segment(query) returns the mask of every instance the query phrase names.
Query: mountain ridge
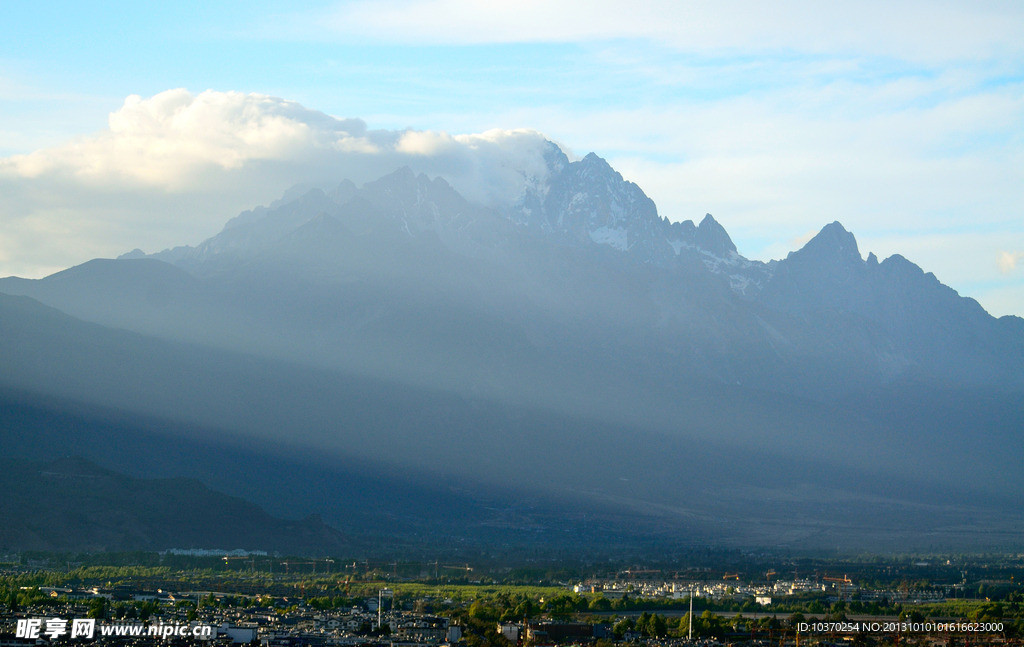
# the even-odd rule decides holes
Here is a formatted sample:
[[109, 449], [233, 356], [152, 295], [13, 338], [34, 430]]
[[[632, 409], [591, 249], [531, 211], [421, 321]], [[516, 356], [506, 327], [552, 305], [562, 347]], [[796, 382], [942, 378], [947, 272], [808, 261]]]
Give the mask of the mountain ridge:
[[[386, 293], [401, 285], [428, 298], [448, 299], [455, 293], [481, 305], [531, 337], [536, 326], [507, 311], [502, 301], [540, 309], [564, 330], [576, 315], [558, 313], [579, 298], [564, 299], [566, 291], [590, 295], [594, 304], [606, 299], [618, 314], [591, 310], [585, 315], [627, 332], [627, 336], [677, 320], [692, 341], [685, 347], [666, 339], [670, 352], [692, 354], [697, 347], [715, 348], [726, 316], [743, 346], [766, 358], [786, 356], [798, 344], [815, 348], [821, 362], [842, 364], [850, 376], [866, 371], [886, 379], [904, 374], [955, 381], [961, 373], [951, 362], [937, 365], [935, 348], [964, 346], [957, 363], [986, 363], [973, 372], [1024, 385], [1024, 377], [999, 355], [1024, 359], [1024, 344], [1011, 320], [998, 325], [974, 300], [961, 296], [897, 254], [882, 261], [861, 258], [855, 236], [836, 221], [827, 225], [800, 249], [767, 264], [740, 256], [725, 229], [709, 213], [699, 222], [670, 223], [636, 184], [630, 183], [593, 152], [573, 163], [553, 147], [546, 181], [526, 185], [521, 199], [501, 210], [469, 203], [441, 177], [430, 178], [405, 167], [360, 187], [345, 181], [329, 192], [314, 188], [237, 216], [218, 234], [194, 248], [177, 248], [150, 255], [178, 266], [205, 285], [175, 288], [200, 293], [217, 283], [248, 294], [249, 301], [266, 299], [259, 286], [297, 280], [307, 284], [330, 283]], [[70, 269], [34, 284], [3, 278], [0, 290], [36, 296], [53, 305], [71, 307], [72, 314], [112, 326], [124, 323], [75, 301], [74, 295], [54, 295]], [[820, 337], [837, 315], [862, 328], [836, 333], [860, 340], [846, 353]], [[207, 328], [215, 329], [218, 319], [254, 317], [241, 298], [232, 315], [208, 314]], [[664, 280], [685, 282], [700, 294], [696, 299], [678, 294], [680, 286], [667, 287]], [[134, 277], [145, 282], [147, 299], [169, 289], [152, 279]], [[98, 275], [88, 281], [118, 293], [127, 289]], [[621, 271], [628, 263], [637, 264], [632, 286], [622, 284]], [[154, 324], [133, 324], [143, 332], [168, 333]], [[565, 267], [563, 260], [569, 248], [580, 270]], [[209, 301], [224, 297], [208, 294], [198, 312], [210, 312]], [[554, 289], [555, 306], [536, 300]], [[323, 231], [302, 233], [317, 217]], [[322, 291], [309, 297], [311, 301], [336, 298]], [[587, 274], [607, 285], [587, 285]], [[885, 357], [881, 365], [872, 367], [871, 357]]]
[[[360, 187], [344, 181], [330, 189], [296, 189], [274, 203], [237, 215], [216, 235], [194, 247], [88, 263], [37, 281], [0, 279], [0, 291], [26, 295], [71, 316], [109, 328], [98, 330], [33, 315], [6, 323], [5, 349], [15, 360], [1, 377], [17, 386], [251, 434], [280, 435], [292, 442], [366, 458], [384, 450], [409, 467], [427, 461], [486, 480], [519, 484], [541, 480], [646, 504], [688, 511], [677, 492], [696, 487], [746, 515], [759, 463], [730, 464], [730, 455], [762, 453], [772, 466], [821, 460], [847, 469], [855, 499], [875, 480], [907, 478], [958, 489], [974, 484], [990, 494], [1023, 485], [1011, 465], [1024, 451], [1014, 430], [1024, 423], [1024, 319], [996, 318], [901, 256], [861, 258], [855, 235], [834, 221], [788, 257], [766, 263], [744, 259], [715, 217], [673, 224], [659, 214], [652, 200], [595, 154], [571, 163], [557, 147], [549, 151], [546, 175], [525, 179], [520, 198], [489, 207], [467, 200], [445, 180], [403, 168]], [[795, 501], [820, 505], [811, 493], [825, 481], [814, 475], [805, 484], [774, 471], [762, 475]], [[672, 457], [700, 456], [692, 474], [680, 475]], [[126, 344], [145, 362], [116, 364]], [[992, 466], [999, 470], [980, 485], [968, 476]], [[917, 451], [912, 460], [888, 446], [897, 441]], [[61, 375], [44, 358], [69, 366]], [[120, 329], [142, 337], [119, 337], [109, 329]], [[939, 485], [928, 501], [945, 501]]]
[[[1024, 343], [1011, 319], [998, 324], [973, 300], [960, 295], [900, 256], [862, 259], [854, 235], [835, 221], [784, 259], [763, 263], [742, 258], [723, 227], [708, 213], [699, 224], [668, 222], [644, 193], [593, 153], [574, 163], [553, 152], [548, 181], [527, 185], [522, 198], [504, 212], [468, 202], [442, 178], [418, 174], [406, 167], [360, 187], [342, 181], [331, 194], [314, 188], [233, 218], [222, 232], [193, 248], [176, 248], [149, 256], [178, 266], [199, 281], [173, 310], [165, 310], [145, 321], [108, 314], [126, 309], [108, 294], [131, 291], [97, 275], [82, 283], [97, 286], [58, 294], [65, 272], [35, 283], [0, 279], [0, 290], [35, 296], [85, 319], [161, 335], [172, 334], [171, 318], [194, 331], [179, 337], [219, 344], [236, 333], [227, 330], [230, 319], [249, 320], [248, 329], [257, 331], [271, 303], [253, 313], [253, 304], [269, 299], [269, 287], [292, 292], [289, 281], [299, 281], [311, 291], [299, 309], [311, 312], [337, 299], [338, 289], [364, 294], [357, 310], [326, 309], [342, 320], [361, 310], [359, 328], [407, 307], [386, 298], [372, 306], [369, 295], [408, 290], [407, 298], [448, 301], [456, 294], [464, 301], [455, 308], [481, 309], [515, 335], [538, 339], [537, 317], [552, 319], [565, 342], [578, 315], [614, 328], [625, 344], [653, 333], [668, 353], [691, 357], [691, 366], [708, 352], [729, 354], [719, 339], [725, 333], [756, 362], [793, 364], [792, 375], [809, 350], [815, 361], [846, 373], [844, 380], [934, 379], [953, 383], [971, 374], [1024, 386], [1024, 377], [1010, 360], [1024, 357]], [[167, 287], [138, 276], [131, 280], [146, 282], [135, 299], [157, 299]], [[855, 342], [846, 350], [822, 335], [838, 318], [847, 320], [835, 334]], [[795, 393], [815, 386], [815, 378], [796, 383], [763, 383]], [[740, 358], [721, 358], [730, 373], [747, 373]], [[936, 348], [964, 348], [957, 358], [943, 363]], [[317, 218], [323, 231], [302, 233]], [[202, 327], [185, 316], [188, 309], [196, 312]], [[683, 335], [674, 339], [664, 336], [675, 326]], [[296, 344], [310, 332], [295, 331]], [[313, 358], [320, 352], [312, 349], [301, 353]], [[965, 373], [956, 366], [978, 365]], [[603, 300], [610, 309], [594, 309]]]

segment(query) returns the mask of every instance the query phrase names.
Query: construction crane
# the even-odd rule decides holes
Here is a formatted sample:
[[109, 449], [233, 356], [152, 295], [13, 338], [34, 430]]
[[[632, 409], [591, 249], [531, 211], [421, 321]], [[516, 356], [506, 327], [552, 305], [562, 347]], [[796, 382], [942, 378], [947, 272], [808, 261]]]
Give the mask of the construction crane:
[[722, 579], [724, 580], [728, 580], [730, 579], [735, 580], [739, 580], [740, 578], [738, 573], [725, 573]]
[[842, 585], [851, 585], [852, 582], [845, 573], [842, 578], [830, 577], [821, 578], [825, 581], [834, 583], [838, 592], [838, 597], [841, 602], [844, 596], [844, 589]]
[[324, 562], [327, 567], [328, 574], [331, 570], [330, 565], [334, 563], [334, 560], [330, 558], [323, 558], [325, 559], [307, 560], [285, 560], [281, 562], [286, 568], [286, 573], [290, 573], [290, 565], [311, 565], [313, 575], [317, 572], [316, 567], [319, 562]]
[[657, 569], [628, 569], [622, 572], [622, 573], [626, 575], [633, 575], [656, 574], [661, 573], [661, 571]]
[[844, 574], [842, 578], [830, 577], [823, 577], [822, 579], [825, 581], [837, 583], [848, 584], [853, 584], [852, 580], [849, 579], [847, 575]]
[[295, 565], [313, 565], [313, 571], [315, 574], [315, 561], [303, 561], [289, 560], [285, 560], [281, 562], [286, 568], [286, 574], [290, 572], [290, 566]]

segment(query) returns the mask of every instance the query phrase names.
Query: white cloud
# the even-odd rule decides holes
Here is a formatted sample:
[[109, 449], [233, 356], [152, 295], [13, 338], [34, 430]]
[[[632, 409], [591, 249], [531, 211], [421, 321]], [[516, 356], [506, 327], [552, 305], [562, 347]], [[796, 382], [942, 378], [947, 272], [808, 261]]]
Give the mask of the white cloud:
[[[481, 193], [477, 180], [504, 181], [508, 178], [481, 178], [501, 167], [513, 180], [522, 170], [543, 171], [537, 162], [545, 144], [543, 136], [531, 130], [493, 130], [481, 134], [453, 135], [444, 132], [368, 130], [363, 120], [336, 118], [283, 99], [258, 94], [206, 91], [195, 96], [184, 89], [174, 89], [146, 98], [130, 95], [121, 108], [110, 115], [107, 130], [51, 148], [0, 160], [0, 177], [28, 179], [61, 179], [98, 190], [147, 188], [173, 192], [193, 192], [200, 188], [220, 187], [226, 175], [252, 173], [263, 163], [275, 164], [274, 171], [286, 177], [283, 181], [319, 181], [346, 177], [368, 181], [405, 163], [425, 172], [444, 173], [455, 184], [464, 184], [468, 193]], [[290, 177], [309, 172], [319, 177]]]
[[548, 140], [536, 131], [525, 129], [507, 130], [493, 129], [479, 134], [452, 135], [444, 132], [410, 130], [402, 132], [394, 147], [394, 152], [405, 157], [403, 163], [415, 168], [442, 175], [467, 198], [487, 204], [508, 203], [520, 195], [524, 186], [524, 176], [542, 177], [546, 172], [543, 156]]
[[1024, 252], [1012, 252], [1003, 250], [998, 253], [997, 260], [997, 267], [1002, 274], [1009, 274], [1015, 271], [1019, 263], [1024, 260]]
[[457, 148], [457, 144], [454, 138], [447, 133], [442, 133], [427, 131], [412, 131], [402, 134], [396, 146], [396, 151], [413, 155], [427, 156], [449, 154]]
[[535, 131], [519, 130], [453, 135], [441, 132], [369, 130], [361, 119], [339, 119], [286, 100], [264, 95], [208, 91], [195, 95], [177, 88], [146, 98], [132, 95], [109, 118], [108, 128], [91, 136], [77, 138], [62, 145], [0, 160], [0, 219], [4, 224], [4, 236], [0, 241], [0, 275], [38, 276], [99, 256], [114, 256], [137, 246], [152, 251], [179, 244], [194, 243], [218, 231], [225, 221], [241, 210], [276, 198], [296, 183], [334, 183], [346, 178], [362, 183], [406, 165], [430, 175], [442, 175], [469, 198], [488, 203], [510, 199], [523, 189], [523, 174], [543, 174], [542, 154], [547, 140]]
[[377, 148], [367, 135], [365, 124], [358, 120], [338, 120], [287, 101], [262, 95], [207, 91], [195, 96], [183, 89], [168, 90], [148, 99], [133, 95], [128, 97], [121, 108], [110, 115], [108, 129], [96, 135], [81, 138], [61, 146], [12, 157], [0, 163], [0, 173], [28, 178], [66, 175], [85, 185], [108, 186], [115, 181], [130, 185], [144, 185], [170, 191], [191, 190], [212, 170], [236, 170], [250, 162], [265, 160], [299, 159], [317, 150], [375, 152]]

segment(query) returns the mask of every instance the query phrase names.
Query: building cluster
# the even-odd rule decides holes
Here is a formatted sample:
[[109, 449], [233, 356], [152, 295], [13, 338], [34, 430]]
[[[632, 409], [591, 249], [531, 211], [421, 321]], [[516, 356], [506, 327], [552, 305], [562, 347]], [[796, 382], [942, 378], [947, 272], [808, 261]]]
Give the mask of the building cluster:
[[874, 600], [915, 604], [941, 601], [956, 594], [958, 587], [952, 586], [929, 589], [889, 588], [876, 589], [859, 586], [845, 576], [755, 582], [741, 581], [737, 575], [727, 575], [722, 580], [660, 582], [638, 579], [591, 580], [575, 583], [571, 588], [577, 594], [590, 593], [599, 594], [608, 599], [620, 599], [624, 597], [658, 599], [685, 599], [691, 595], [720, 602], [753, 600], [756, 604], [767, 607], [781, 598], [812, 594], [824, 595], [828, 601]]
[[501, 622], [497, 624], [497, 632], [513, 644], [547, 645], [552, 644], [575, 644], [588, 643], [598, 639], [612, 639], [612, 627], [608, 624], [597, 624], [562, 622], [538, 621], [521, 623], [509, 622]]
[[599, 593], [608, 599], [619, 599], [627, 596], [633, 598], [655, 598], [684, 599], [691, 596], [719, 601], [752, 599], [763, 605], [771, 604], [772, 598], [809, 593], [823, 593], [840, 592], [836, 583], [814, 581], [806, 579], [755, 583], [741, 581], [737, 578], [727, 578], [719, 581], [659, 582], [643, 580], [613, 580], [600, 582], [592, 581], [576, 583], [572, 588], [575, 593]]
[[[299, 599], [286, 608], [256, 605], [244, 607], [197, 605], [200, 600], [223, 598], [230, 594], [206, 591], [176, 592], [161, 590], [102, 589], [98, 588], [78, 589], [59, 587], [40, 587], [41, 592], [54, 599], [53, 603], [0, 612], [0, 647], [24, 647], [52, 643], [83, 644], [80, 639], [41, 637], [37, 639], [18, 637], [15, 630], [19, 620], [59, 618], [69, 620], [87, 618], [97, 599], [119, 602], [154, 602], [154, 614], [145, 621], [135, 618], [99, 618], [96, 623], [109, 625], [154, 624], [200, 627], [209, 625], [214, 629], [212, 638], [202, 640], [181, 638], [159, 639], [152, 637], [96, 636], [88, 644], [144, 645], [163, 645], [198, 644], [207, 645], [257, 644], [263, 647], [321, 647], [386, 645], [390, 647], [452, 647], [462, 640], [462, 628], [449, 622], [449, 618], [409, 611], [378, 608], [378, 597], [368, 598], [363, 604], [349, 608], [323, 610], [307, 606]], [[196, 604], [178, 604], [187, 600]]]
[[[202, 640], [175, 636], [155, 641], [162, 646], [200, 644], [210, 647], [242, 644], [276, 647], [466, 647], [463, 629], [446, 617], [412, 611], [412, 603], [402, 609], [396, 608], [387, 589], [348, 608], [321, 608], [301, 598], [255, 598], [243, 607], [228, 602], [236, 595], [211, 591], [146, 590], [122, 586], [106, 588], [39, 587], [39, 592], [50, 598], [50, 602], [16, 610], [0, 609], [0, 647], [26, 647], [49, 643], [82, 645], [81, 639], [34, 639], [16, 635], [14, 628], [30, 619], [81, 619], [96, 614], [127, 613], [132, 617], [97, 619], [97, 623], [167, 625], [213, 627], [213, 636]], [[835, 600], [868, 599], [874, 598], [936, 600], [945, 595], [942, 590], [898, 591], [862, 589], [846, 577], [755, 582], [743, 582], [733, 576], [723, 580], [661, 582], [633, 579], [578, 582], [570, 588], [577, 593], [599, 594], [607, 598], [685, 599], [690, 596], [721, 601], [733, 600], [752, 601], [766, 608], [783, 597], [805, 594], [823, 595]], [[512, 645], [586, 645], [616, 637], [650, 647], [693, 645], [680, 637], [656, 639], [629, 629], [614, 636], [611, 615], [603, 624], [530, 620], [497, 623], [496, 632]], [[87, 644], [154, 646], [154, 637], [102, 636]]]

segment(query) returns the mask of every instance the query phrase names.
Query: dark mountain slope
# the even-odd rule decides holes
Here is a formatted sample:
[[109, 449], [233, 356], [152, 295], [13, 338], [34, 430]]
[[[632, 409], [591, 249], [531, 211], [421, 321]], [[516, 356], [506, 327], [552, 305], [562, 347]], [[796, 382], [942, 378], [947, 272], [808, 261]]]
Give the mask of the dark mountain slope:
[[253, 504], [214, 491], [191, 479], [144, 479], [125, 477], [76, 456], [42, 463], [16, 461], [8, 458], [0, 462], [0, 488], [5, 494], [0, 500], [0, 550], [100, 551], [123, 550], [161, 550], [171, 548], [217, 548], [296, 552], [312, 554], [334, 554], [351, 549], [351, 544], [339, 533], [312, 516], [302, 521], [284, 521], [271, 516]]
[[[0, 351], [13, 376], [27, 373], [18, 368], [36, 366], [35, 391], [86, 394], [121, 411], [55, 404], [38, 396], [8, 396], [2, 406], [5, 453], [39, 459], [72, 446], [80, 454], [140, 473], [196, 477], [230, 493], [249, 497], [277, 514], [322, 514], [352, 537], [398, 536], [397, 542], [459, 535], [472, 545], [519, 546], [560, 542], [568, 526], [573, 542], [588, 541], [595, 549], [660, 541], [689, 544], [695, 540], [745, 546], [765, 541], [801, 546], [836, 543], [857, 545], [861, 542], [921, 541], [923, 528], [934, 543], [998, 545], [1004, 528], [1015, 528], [1014, 504], [1001, 500], [996, 482], [936, 473], [935, 451], [921, 451], [920, 465], [905, 471], [906, 453], [876, 452], [877, 444], [853, 445], [856, 460], [822, 461], [826, 445], [812, 445], [801, 459], [779, 435], [754, 444], [726, 435], [714, 441], [713, 429], [770, 429], [780, 421], [792, 426], [794, 403], [763, 396], [738, 411], [736, 392], [696, 391], [687, 404], [712, 435], [668, 435], [649, 428], [520, 407], [286, 365], [153, 340], [76, 321], [24, 298], [2, 297]], [[960, 506], [983, 496], [989, 507], [972, 510], [990, 520], [997, 510], [1003, 521], [968, 533], [957, 529]], [[820, 422], [807, 430], [834, 434], [845, 443], [876, 430], [846, 428], [822, 410]], [[109, 386], [89, 391], [95, 375]]]

